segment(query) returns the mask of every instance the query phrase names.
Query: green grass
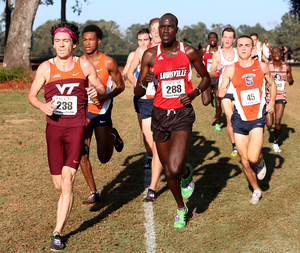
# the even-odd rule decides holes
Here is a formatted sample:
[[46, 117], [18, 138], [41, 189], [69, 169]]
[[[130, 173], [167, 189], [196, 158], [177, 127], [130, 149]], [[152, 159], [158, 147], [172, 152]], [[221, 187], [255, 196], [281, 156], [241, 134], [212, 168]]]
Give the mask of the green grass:
[[[268, 175], [260, 184], [263, 191], [263, 199], [255, 206], [248, 204], [251, 192], [242, 171], [239, 157], [230, 157], [231, 147], [224, 123], [226, 117], [222, 117], [222, 131], [215, 134], [213, 125], [215, 112], [211, 106], [204, 107], [199, 96], [193, 103], [196, 114], [196, 119], [186, 159], [194, 167], [195, 192], [187, 202], [189, 213], [187, 226], [182, 229], [175, 229], [172, 224], [176, 211], [176, 204], [162, 175], [157, 188], [158, 200], [153, 204], [156, 236], [156, 252], [299, 252], [300, 236], [298, 223], [300, 218], [299, 181], [300, 168], [299, 163], [299, 142], [300, 124], [298, 114], [300, 107], [297, 101], [300, 94], [298, 87], [300, 79], [300, 69], [293, 68], [295, 85], [287, 87], [287, 103], [282, 122], [281, 154], [274, 154], [269, 131], [265, 130], [263, 153], [268, 169]], [[54, 189], [48, 167], [45, 136], [45, 116], [38, 110], [30, 106], [27, 101], [28, 90], [17, 91], [9, 90], [0, 90], [0, 176], [1, 183], [0, 198], [1, 228], [0, 252], [49, 252], [51, 234], [55, 226], [56, 206], [59, 193]], [[126, 90], [114, 100], [113, 123], [125, 142], [124, 150], [120, 153], [115, 152], [110, 162], [103, 165], [97, 159], [94, 138], [91, 147], [91, 160], [98, 190], [101, 190], [101, 202], [93, 207], [85, 207], [80, 204], [90, 193], [80, 168], [77, 173], [74, 187], [75, 195], [74, 205], [64, 231], [67, 242], [66, 252], [146, 252], [143, 199], [144, 183], [144, 151], [141, 135], [132, 103], [133, 95], [132, 86], [126, 82]], [[194, 75], [194, 85], [199, 82]]]

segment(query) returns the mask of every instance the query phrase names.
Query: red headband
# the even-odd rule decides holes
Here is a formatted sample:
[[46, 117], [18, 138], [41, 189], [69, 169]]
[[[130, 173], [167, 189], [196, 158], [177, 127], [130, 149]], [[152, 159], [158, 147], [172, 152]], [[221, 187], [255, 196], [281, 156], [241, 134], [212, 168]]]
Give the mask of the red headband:
[[58, 28], [54, 31], [53, 36], [57, 33], [61, 32], [69, 34], [74, 40], [76, 37], [74, 32], [69, 29], [64, 27], [59, 27], [61, 28]]

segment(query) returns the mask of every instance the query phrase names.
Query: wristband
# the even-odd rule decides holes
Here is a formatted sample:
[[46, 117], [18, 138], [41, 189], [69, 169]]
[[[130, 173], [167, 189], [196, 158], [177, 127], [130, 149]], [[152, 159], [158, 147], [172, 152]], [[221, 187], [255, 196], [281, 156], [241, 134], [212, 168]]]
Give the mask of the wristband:
[[198, 90], [199, 94], [199, 95], [203, 92], [199, 89], [201, 88], [196, 87], [198, 88], [195, 88], [195, 90]]
[[139, 86], [146, 90], [148, 88], [146, 87], [142, 84], [142, 83], [141, 81], [139, 84]]

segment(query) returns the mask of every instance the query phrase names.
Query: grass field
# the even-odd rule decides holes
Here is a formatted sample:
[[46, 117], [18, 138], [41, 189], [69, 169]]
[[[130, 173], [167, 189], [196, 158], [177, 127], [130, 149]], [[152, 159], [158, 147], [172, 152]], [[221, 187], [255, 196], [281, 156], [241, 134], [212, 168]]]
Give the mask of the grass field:
[[[213, 125], [215, 112], [211, 106], [204, 107], [199, 96], [193, 103], [196, 114], [196, 119], [186, 160], [194, 167], [195, 192], [187, 202], [189, 213], [187, 226], [182, 229], [174, 229], [173, 222], [176, 211], [176, 205], [164, 179], [163, 174], [158, 185], [158, 199], [153, 205], [155, 237], [155, 246], [153, 252], [300, 252], [300, 231], [299, 222], [300, 216], [299, 179], [300, 171], [299, 144], [300, 122], [299, 117], [300, 107], [298, 102], [300, 77], [300, 68], [293, 67], [295, 83], [287, 88], [287, 104], [282, 123], [281, 154], [273, 153], [269, 130], [265, 130], [263, 152], [268, 170], [267, 176], [260, 184], [263, 191], [263, 197], [257, 206], [248, 203], [252, 193], [242, 172], [239, 157], [230, 157], [231, 147], [225, 126], [220, 133], [215, 133]], [[0, 169], [1, 187], [0, 191], [1, 217], [0, 229], [2, 233], [0, 241], [0, 252], [50, 252], [50, 237], [55, 225], [56, 209], [58, 194], [53, 186], [47, 163], [45, 132], [45, 117], [42, 112], [30, 106], [27, 100], [28, 90], [0, 90]], [[126, 81], [126, 90], [114, 101], [113, 122], [125, 142], [124, 150], [120, 153], [115, 152], [110, 162], [102, 166], [97, 159], [94, 141], [92, 145], [91, 159], [98, 190], [101, 190], [101, 202], [93, 207], [84, 207], [81, 203], [90, 193], [80, 168], [75, 181], [75, 197], [74, 206], [64, 231], [66, 241], [66, 252], [150, 252], [145, 235], [145, 215], [143, 202], [144, 182], [144, 150], [141, 135], [132, 103], [133, 93], [131, 85]], [[194, 74], [194, 85], [198, 82]], [[223, 125], [226, 119], [223, 115], [222, 119]]]

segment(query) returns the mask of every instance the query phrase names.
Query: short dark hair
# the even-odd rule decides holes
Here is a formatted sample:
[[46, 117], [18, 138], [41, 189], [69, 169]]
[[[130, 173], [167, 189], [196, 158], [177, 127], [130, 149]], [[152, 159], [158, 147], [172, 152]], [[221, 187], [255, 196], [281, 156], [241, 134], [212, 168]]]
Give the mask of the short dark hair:
[[215, 34], [217, 39], [218, 39], [218, 34], [215, 32], [210, 32], [208, 35], [208, 39], [211, 34]]
[[250, 36], [246, 35], [242, 35], [238, 37], [237, 41], [242, 38], [247, 38], [251, 40], [252, 42], [252, 46], [254, 46], [254, 42], [252, 38]]
[[224, 32], [233, 32], [234, 34], [234, 39], [235, 37], [235, 31], [232, 27], [228, 27], [224, 29], [223, 28], [222, 34], [222, 38], [224, 34]]
[[98, 39], [102, 40], [103, 33], [102, 32], [102, 31], [98, 26], [94, 25], [89, 25], [85, 27], [84, 28], [82, 32], [82, 37], [84, 33], [89, 32], [95, 32]]
[[74, 33], [75, 37], [73, 39], [72, 37], [73, 43], [73, 44], [78, 45], [79, 43], [79, 37], [80, 31], [79, 33], [78, 26], [76, 24], [65, 22], [61, 22], [63, 23], [57, 23], [51, 27], [50, 31], [52, 36], [52, 44], [54, 44], [54, 32], [59, 28], [66, 28], [70, 30]]
[[251, 32], [250, 37], [253, 36], [257, 36], [255, 37], [259, 38], [257, 33], [252, 33]]
[[141, 34], [145, 34], [145, 33], [149, 34], [150, 32], [148, 28], [142, 28], [144, 29], [140, 29], [137, 34], [137, 36]]

